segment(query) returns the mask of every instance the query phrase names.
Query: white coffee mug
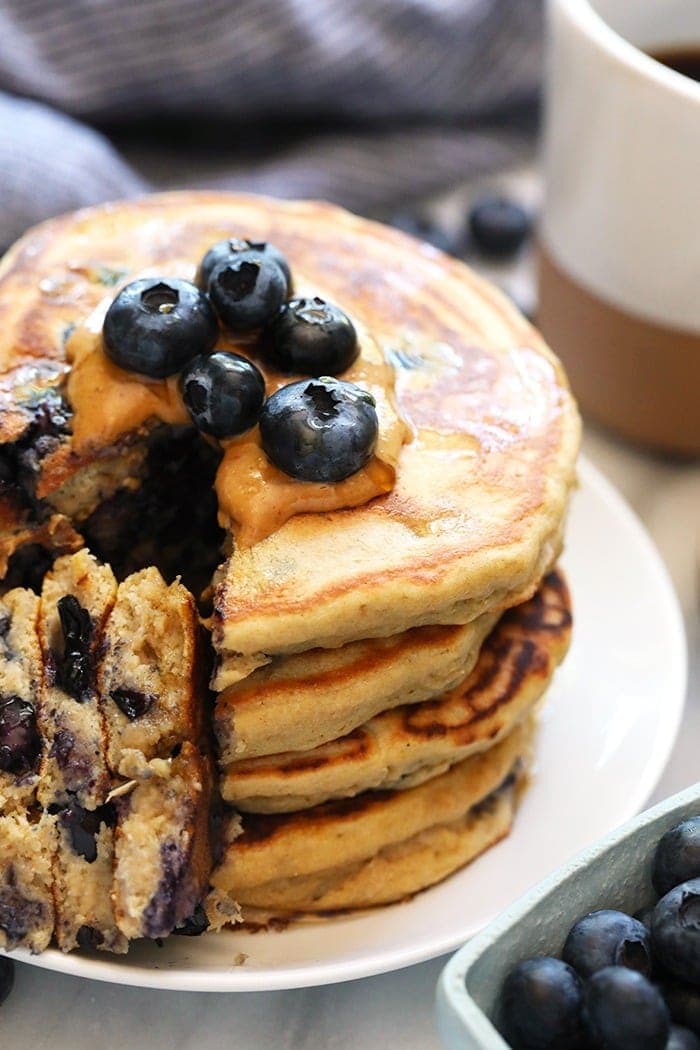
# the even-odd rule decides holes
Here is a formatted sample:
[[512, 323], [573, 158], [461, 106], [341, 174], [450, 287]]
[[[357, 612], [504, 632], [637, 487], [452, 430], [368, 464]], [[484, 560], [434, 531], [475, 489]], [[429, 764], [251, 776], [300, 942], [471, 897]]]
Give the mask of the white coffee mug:
[[544, 144], [545, 202], [541, 226], [540, 304], [538, 320], [548, 340], [567, 365], [573, 388], [585, 411], [634, 439], [685, 453], [700, 454], [700, 83], [666, 66], [647, 54], [681, 47], [700, 51], [700, 0], [550, 0]]

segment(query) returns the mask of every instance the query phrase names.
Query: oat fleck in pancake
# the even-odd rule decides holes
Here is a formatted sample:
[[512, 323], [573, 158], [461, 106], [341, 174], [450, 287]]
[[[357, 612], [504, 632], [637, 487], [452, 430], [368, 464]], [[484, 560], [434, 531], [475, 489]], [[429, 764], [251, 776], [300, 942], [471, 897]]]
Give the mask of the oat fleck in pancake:
[[406, 791], [366, 792], [352, 799], [326, 803], [303, 812], [270, 815], [244, 814], [241, 834], [227, 847], [220, 865], [213, 871], [207, 910], [214, 918], [232, 900], [240, 903], [244, 919], [256, 919], [258, 911], [280, 917], [374, 906], [399, 900], [444, 879], [508, 833], [515, 809], [518, 783], [522, 780], [529, 760], [533, 727], [528, 719], [488, 752], [466, 759], [439, 776]]
[[351, 796], [373, 788], [408, 788], [440, 774], [469, 755], [488, 749], [508, 734], [533, 708], [541, 698], [568, 647], [572, 625], [568, 589], [559, 571], [548, 576], [532, 600], [507, 612], [489, 636], [480, 653], [476, 666], [462, 683], [438, 699], [384, 712], [346, 736], [310, 750], [235, 762], [222, 770], [221, 789], [224, 799], [241, 810], [264, 813], [285, 812], [307, 808], [331, 799]]

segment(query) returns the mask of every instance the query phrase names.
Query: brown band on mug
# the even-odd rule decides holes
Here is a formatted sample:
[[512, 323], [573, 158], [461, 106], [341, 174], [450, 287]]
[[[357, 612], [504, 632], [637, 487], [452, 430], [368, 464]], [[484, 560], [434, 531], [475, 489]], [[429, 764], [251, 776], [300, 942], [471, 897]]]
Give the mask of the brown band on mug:
[[541, 244], [539, 254], [539, 307], [537, 320], [545, 338], [564, 363], [575, 395], [586, 413], [633, 440], [671, 451], [694, 455], [700, 453], [700, 335], [660, 325], [625, 312], [593, 294], [570, 277]]

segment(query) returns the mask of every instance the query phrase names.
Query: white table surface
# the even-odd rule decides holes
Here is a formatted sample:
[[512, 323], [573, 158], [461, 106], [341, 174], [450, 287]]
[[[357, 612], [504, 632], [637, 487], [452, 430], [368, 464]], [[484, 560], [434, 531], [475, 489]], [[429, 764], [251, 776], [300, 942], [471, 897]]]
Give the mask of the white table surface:
[[[233, 1050], [270, 1047], [278, 1050], [362, 1050], [366, 1048], [429, 1050], [439, 1047], [432, 1016], [434, 988], [444, 959], [439, 959], [396, 973], [319, 989], [239, 995], [219, 995], [148, 991], [85, 981], [18, 964], [15, 991], [0, 1010], [0, 1043], [15, 1050]], [[700, 728], [700, 465], [668, 461], [622, 444], [610, 436], [588, 426], [583, 451], [612, 480], [636, 510], [655, 539], [674, 580], [686, 616], [690, 661], [690, 686], [684, 723], [673, 754], [653, 799], [663, 798], [698, 780], [697, 745]], [[527, 263], [515, 277], [518, 292], [526, 299], [530, 293], [530, 275]], [[532, 180], [521, 176], [514, 179], [521, 193], [532, 194]]]

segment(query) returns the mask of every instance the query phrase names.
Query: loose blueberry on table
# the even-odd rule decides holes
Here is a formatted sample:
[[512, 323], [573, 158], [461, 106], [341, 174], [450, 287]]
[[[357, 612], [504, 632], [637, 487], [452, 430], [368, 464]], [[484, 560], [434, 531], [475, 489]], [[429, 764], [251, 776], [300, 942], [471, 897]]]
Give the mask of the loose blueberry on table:
[[581, 1047], [605, 1050], [700, 1050], [700, 816], [674, 827], [660, 839], [653, 862], [653, 883], [657, 893], [662, 894], [645, 923], [622, 912], [605, 908], [582, 917], [571, 928], [564, 944], [562, 960], [546, 957], [527, 960], [516, 966], [503, 983], [501, 1009], [504, 1031], [514, 1050], [566, 1050]]
[[499, 258], [504, 258], [514, 255], [522, 246], [530, 231], [531, 223], [527, 212], [520, 204], [505, 197], [487, 197], [476, 202], [470, 210], [468, 222], [470, 234], [476, 246], [483, 254]]

